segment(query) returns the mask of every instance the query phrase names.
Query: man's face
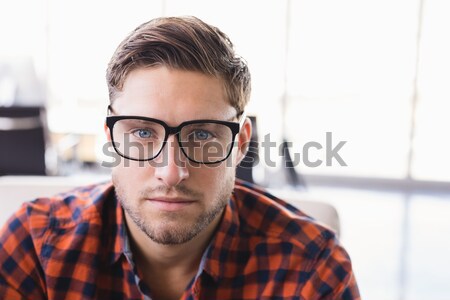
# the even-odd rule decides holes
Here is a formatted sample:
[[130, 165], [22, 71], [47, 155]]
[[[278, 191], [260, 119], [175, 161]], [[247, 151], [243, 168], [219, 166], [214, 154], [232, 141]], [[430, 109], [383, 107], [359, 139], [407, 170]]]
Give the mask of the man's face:
[[[250, 125], [247, 121], [238, 137], [238, 145], [226, 161], [211, 165], [190, 163], [179, 148], [175, 135], [171, 135], [161, 154], [151, 162], [132, 161], [121, 158], [121, 164], [113, 169], [112, 176], [118, 198], [124, 209], [127, 219], [154, 241], [161, 244], [180, 244], [188, 241], [219, 219], [233, 189], [235, 176], [235, 168], [244, 155], [238, 148], [243, 149], [250, 135]], [[113, 109], [116, 115], [126, 115], [150, 117], [164, 121], [170, 126], [176, 126], [185, 121], [204, 119], [236, 121], [236, 111], [227, 100], [222, 80], [195, 72], [177, 70], [161, 67], [136, 69], [129, 74], [120, 93], [113, 103]], [[107, 134], [110, 139], [110, 133], [107, 128]]]

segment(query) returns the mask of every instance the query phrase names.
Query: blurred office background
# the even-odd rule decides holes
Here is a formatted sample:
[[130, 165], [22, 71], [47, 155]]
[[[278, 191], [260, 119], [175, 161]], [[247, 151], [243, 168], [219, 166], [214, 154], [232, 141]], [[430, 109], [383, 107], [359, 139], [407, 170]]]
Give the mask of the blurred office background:
[[[220, 28], [229, 35], [239, 53], [247, 60], [252, 73], [253, 91], [248, 113], [256, 117], [259, 142], [270, 133], [270, 140], [277, 143], [268, 153], [260, 153], [260, 159], [253, 169], [253, 181], [269, 188], [299, 191], [309, 198], [328, 202], [336, 207], [340, 216], [342, 231], [341, 240], [351, 256], [363, 299], [449, 299], [450, 295], [450, 137], [450, 2], [445, 0], [324, 0], [218, 1], [146, 0], [112, 1], [0, 0], [0, 136], [18, 122], [8, 123], [2, 111], [18, 110], [19, 126], [32, 128], [33, 119], [42, 121], [38, 127], [44, 130], [45, 143], [33, 142], [36, 147], [45, 148], [45, 154], [35, 158], [45, 160], [45, 166], [36, 166], [29, 174], [107, 176], [110, 169], [100, 166], [105, 159], [103, 127], [108, 97], [105, 76], [106, 65], [117, 45], [137, 25], [154, 17], [174, 15], [195, 15]], [[285, 167], [286, 155], [281, 156], [279, 146], [288, 141], [291, 159], [302, 153], [303, 146], [310, 142], [318, 142], [323, 148], [309, 150], [309, 161], [323, 161], [320, 166], [310, 167], [302, 161], [294, 164], [295, 173]], [[26, 159], [13, 151], [0, 152], [9, 169], [0, 165], [0, 175], [14, 174], [10, 164], [19, 165]], [[337, 146], [340, 141], [346, 141], [339, 153], [347, 166], [340, 164], [334, 159], [326, 165], [326, 148]], [[18, 142], [5, 134], [0, 147]], [[264, 159], [269, 154], [274, 166]], [[333, 136], [327, 143], [327, 132]], [[22, 168], [18, 174], [26, 174]]]

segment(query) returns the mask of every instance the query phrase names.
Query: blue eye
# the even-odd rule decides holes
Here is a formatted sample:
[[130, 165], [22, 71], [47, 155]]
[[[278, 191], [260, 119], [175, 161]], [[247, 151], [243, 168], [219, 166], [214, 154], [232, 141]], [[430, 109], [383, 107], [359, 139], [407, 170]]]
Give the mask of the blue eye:
[[152, 135], [151, 131], [147, 129], [140, 129], [136, 130], [133, 134], [140, 138], [147, 139], [145, 138], [150, 138]]
[[198, 130], [196, 131], [195, 132], [195, 138], [199, 140], [206, 140], [212, 137], [212, 136], [208, 131], [202, 130]]

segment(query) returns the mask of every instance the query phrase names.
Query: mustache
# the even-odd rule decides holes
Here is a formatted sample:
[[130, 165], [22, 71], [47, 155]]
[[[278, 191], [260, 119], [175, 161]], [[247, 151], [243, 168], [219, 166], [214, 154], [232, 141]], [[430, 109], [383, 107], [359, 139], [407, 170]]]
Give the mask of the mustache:
[[161, 185], [159, 186], [145, 189], [140, 193], [142, 198], [150, 198], [151, 195], [173, 195], [182, 196], [195, 199], [202, 198], [203, 194], [203, 193], [195, 191], [187, 187], [182, 185], [178, 185], [170, 187], [164, 186], [165, 185]]

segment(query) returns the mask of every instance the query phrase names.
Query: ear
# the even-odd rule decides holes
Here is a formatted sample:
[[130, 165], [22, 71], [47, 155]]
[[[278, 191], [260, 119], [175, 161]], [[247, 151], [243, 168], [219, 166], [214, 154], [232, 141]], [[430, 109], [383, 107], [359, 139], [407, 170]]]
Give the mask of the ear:
[[252, 135], [252, 124], [250, 119], [248, 118], [247, 117], [238, 135], [238, 152], [236, 158], [236, 165], [237, 165], [242, 161], [246, 154], [248, 150], [250, 144], [250, 140]]
[[108, 142], [109, 142], [113, 141], [111, 139], [111, 133], [109, 128], [106, 124], [105, 122], [104, 127], [104, 131]]

